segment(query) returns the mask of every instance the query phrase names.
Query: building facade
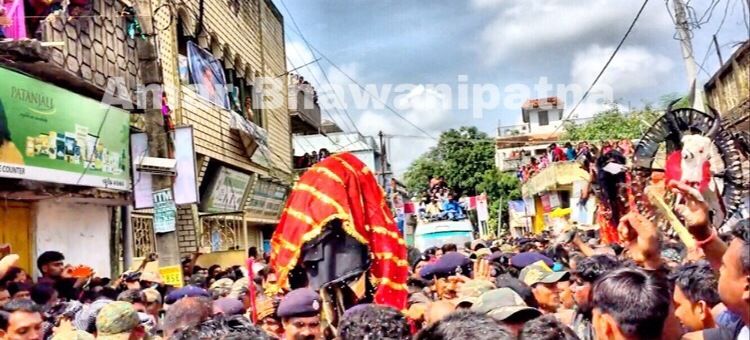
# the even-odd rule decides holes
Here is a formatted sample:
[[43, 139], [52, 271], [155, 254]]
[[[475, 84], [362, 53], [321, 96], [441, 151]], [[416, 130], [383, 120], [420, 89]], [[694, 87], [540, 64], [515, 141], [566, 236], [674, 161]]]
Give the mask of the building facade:
[[497, 128], [495, 162], [498, 169], [502, 171], [516, 171], [521, 165], [529, 163], [532, 157], [538, 158], [546, 153], [548, 145], [557, 139], [562, 133], [562, 124], [564, 105], [562, 101], [556, 97], [536, 99], [528, 99], [521, 108], [521, 118], [522, 124], [510, 125], [502, 125]]
[[[271, 0], [245, 1], [188, 1], [172, 6], [152, 7], [164, 80], [166, 99], [176, 126], [192, 126], [200, 203], [178, 205], [176, 229], [179, 251], [183, 256], [198, 251], [205, 253], [238, 250], [267, 245], [279, 217], [292, 182], [292, 167], [290, 121], [287, 99], [287, 85], [283, 18]], [[136, 258], [154, 250], [151, 210], [134, 210], [132, 220]]]
[[[120, 15], [129, 5], [121, 0], [92, 0], [87, 8], [69, 7], [45, 17], [44, 13], [26, 13], [25, 27], [16, 26], [10, 36], [13, 40], [0, 42], [0, 124], [4, 138], [0, 143], [0, 194], [4, 202], [0, 208], [0, 247], [20, 255], [20, 264], [27, 272], [38, 274], [34, 264], [37, 256], [46, 250], [62, 251], [68, 263], [90, 265], [101, 277], [119, 273], [117, 243], [120, 233], [120, 206], [128, 204], [131, 181], [128, 143], [130, 112], [103, 102], [108, 85], [114, 78], [125, 84], [128, 90], [121, 93], [119, 103], [126, 103], [133, 99], [129, 95], [138, 83], [138, 68], [134, 40], [126, 34], [128, 21]], [[33, 37], [38, 40], [20, 40]]]

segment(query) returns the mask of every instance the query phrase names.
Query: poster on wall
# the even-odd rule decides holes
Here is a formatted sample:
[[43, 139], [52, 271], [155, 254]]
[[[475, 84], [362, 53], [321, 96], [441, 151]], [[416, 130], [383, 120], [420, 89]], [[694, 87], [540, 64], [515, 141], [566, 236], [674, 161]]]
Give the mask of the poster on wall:
[[[176, 175], [173, 182], [173, 188], [175, 204], [179, 205], [197, 203], [199, 199], [197, 184], [197, 175], [192, 126], [177, 126], [170, 134], [174, 146], [173, 155], [176, 160]], [[131, 135], [131, 157], [133, 161], [133, 193], [135, 209], [153, 208], [152, 185], [152, 175], [147, 172], [137, 171], [135, 166], [144, 156], [148, 155], [147, 137], [146, 133], [136, 133]]]
[[218, 166], [210, 182], [205, 189], [204, 198], [201, 203], [201, 211], [211, 213], [221, 213], [243, 211], [248, 187], [250, 186], [252, 177], [251, 175], [222, 166]]
[[154, 211], [153, 222], [153, 228], [155, 233], [161, 233], [172, 232], [176, 230], [176, 219], [177, 211], [171, 189], [163, 189], [153, 192]]
[[191, 83], [195, 85], [196, 92], [202, 97], [208, 100], [214, 104], [226, 109], [230, 109], [226, 88], [226, 82], [222, 65], [211, 53], [192, 42], [188, 42], [188, 64], [191, 76]]
[[0, 68], [0, 154], [0, 177], [14, 178], [104, 188], [126, 191], [130, 189], [129, 113], [125, 111], [13, 71]]

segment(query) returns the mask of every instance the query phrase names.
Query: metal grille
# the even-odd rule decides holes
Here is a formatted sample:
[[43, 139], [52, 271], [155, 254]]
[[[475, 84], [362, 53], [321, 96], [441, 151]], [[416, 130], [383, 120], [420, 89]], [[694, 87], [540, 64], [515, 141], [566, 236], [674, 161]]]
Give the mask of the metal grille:
[[200, 216], [201, 231], [200, 238], [200, 248], [208, 247], [213, 251], [220, 251], [241, 249], [243, 240], [242, 232], [243, 222], [242, 214], [225, 214], [221, 215]]
[[152, 216], [133, 214], [131, 217], [133, 235], [134, 255], [136, 257], [144, 257], [148, 254], [156, 251], [155, 242], [155, 238], [153, 228], [153, 221]]

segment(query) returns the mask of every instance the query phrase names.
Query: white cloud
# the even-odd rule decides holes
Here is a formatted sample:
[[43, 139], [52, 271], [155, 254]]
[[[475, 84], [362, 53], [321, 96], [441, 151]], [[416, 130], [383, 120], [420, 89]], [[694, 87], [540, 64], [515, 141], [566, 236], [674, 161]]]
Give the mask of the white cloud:
[[[628, 96], [645, 89], [656, 89], [664, 79], [669, 79], [674, 67], [674, 62], [664, 55], [653, 52], [642, 46], [627, 46], [620, 49], [599, 81], [592, 92], [600, 92], [608, 88], [613, 90], [614, 99]], [[573, 59], [570, 70], [571, 83], [587, 88], [604, 65], [614, 49], [614, 46], [604, 47], [594, 44], [583, 50], [576, 53]]]
[[[368, 135], [376, 135], [381, 131], [391, 136], [389, 159], [396, 176], [401, 176], [412, 161], [435, 145], [435, 141], [426, 137], [423, 133], [391, 112], [383, 110], [378, 111], [366, 110], [360, 115], [357, 124], [363, 134]], [[406, 93], [394, 99], [394, 105], [398, 112], [405, 118], [433, 136], [437, 137], [441, 131], [451, 124], [454, 118], [444, 95], [437, 90], [418, 84]]]
[[[539, 55], [557, 58], [575, 49], [575, 45], [582, 41], [607, 44], [611, 43], [622, 36], [639, 7], [640, 2], [628, 1], [585, 0], [577, 1], [551, 0], [508, 0], [502, 1], [474, 0], [472, 6], [481, 11], [497, 11], [496, 15], [483, 31], [480, 40], [482, 44], [479, 50], [485, 63], [492, 65], [523, 55], [532, 56]], [[654, 3], [645, 10], [635, 29], [650, 33], [640, 38], [647, 39], [662, 38], [658, 33], [666, 32], [672, 29], [672, 23], [663, 7], [657, 10]]]

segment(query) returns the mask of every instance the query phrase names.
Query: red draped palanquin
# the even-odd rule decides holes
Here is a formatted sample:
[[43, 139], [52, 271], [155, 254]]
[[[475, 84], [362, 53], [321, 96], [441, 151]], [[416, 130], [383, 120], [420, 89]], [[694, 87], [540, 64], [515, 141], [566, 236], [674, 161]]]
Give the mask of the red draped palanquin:
[[296, 266], [300, 257], [302, 245], [318, 236], [329, 222], [339, 218], [346, 233], [368, 246], [372, 263], [369, 272], [370, 279], [377, 289], [374, 297], [375, 303], [394, 307], [398, 310], [406, 309], [407, 295], [406, 283], [408, 276], [407, 249], [404, 239], [399, 233], [391, 213], [386, 204], [384, 194], [371, 171], [356, 157], [349, 153], [341, 153], [329, 157], [315, 165], [304, 173], [294, 187], [272, 239], [271, 266], [277, 274], [280, 286], [286, 286], [289, 272]]

